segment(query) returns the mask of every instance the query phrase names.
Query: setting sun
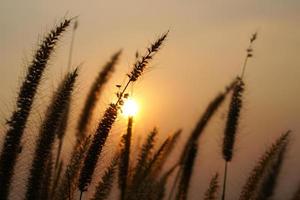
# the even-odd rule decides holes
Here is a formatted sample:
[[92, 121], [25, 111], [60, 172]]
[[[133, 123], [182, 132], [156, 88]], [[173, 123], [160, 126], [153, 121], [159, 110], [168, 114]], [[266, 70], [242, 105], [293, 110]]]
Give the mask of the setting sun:
[[127, 116], [135, 116], [137, 114], [138, 110], [138, 105], [135, 100], [131, 99], [129, 99], [125, 101], [124, 105], [122, 110], [124, 115]]

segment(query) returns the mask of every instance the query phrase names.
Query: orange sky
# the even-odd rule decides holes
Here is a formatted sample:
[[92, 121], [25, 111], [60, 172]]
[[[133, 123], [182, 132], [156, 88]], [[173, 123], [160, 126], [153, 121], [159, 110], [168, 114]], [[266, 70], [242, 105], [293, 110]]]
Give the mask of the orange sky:
[[[169, 38], [159, 54], [155, 58], [141, 80], [134, 87], [134, 93], [140, 104], [141, 110], [136, 121], [136, 131], [140, 134], [145, 134], [154, 126], [158, 126], [163, 134], [168, 134], [178, 128], [183, 128], [185, 136], [192, 129], [201, 113], [212, 98], [230, 82], [240, 71], [250, 36], [254, 31], [258, 31], [258, 39], [254, 46], [254, 56], [248, 64], [245, 80], [246, 84], [245, 103], [242, 113], [242, 121], [239, 131], [236, 156], [233, 162], [232, 170], [235, 174], [235, 182], [230, 190], [232, 197], [236, 197], [236, 192], [245, 179], [245, 174], [251, 167], [251, 161], [257, 157], [276, 136], [290, 128], [294, 133], [289, 156], [287, 160], [282, 178], [289, 181], [284, 183], [294, 186], [298, 180], [293, 174], [299, 174], [300, 162], [295, 158], [300, 149], [300, 55], [300, 14], [300, 1], [294, 0], [259, 0], [247, 1], [243, 0], [217, 1], [190, 0], [182, 1], [177, 0], [153, 1], [140, 0], [114, 1], [93, 0], [87, 1], [8, 1], [0, 0], [0, 84], [0, 114], [2, 122], [14, 105], [11, 100], [15, 98], [18, 87], [25, 70], [24, 66], [30, 61], [38, 40], [60, 17], [79, 15], [79, 27], [76, 36], [73, 64], [83, 63], [77, 89], [75, 93], [74, 104], [80, 106], [95, 74], [114, 52], [121, 48], [124, 50], [119, 65], [99, 105], [99, 117], [105, 105], [110, 102], [112, 94], [115, 90], [114, 85], [124, 81], [125, 75], [131, 68], [136, 50], [144, 52], [146, 46], [160, 34], [170, 29]], [[210, 174], [222, 169], [219, 153], [222, 135], [223, 119], [227, 105], [224, 104], [217, 117], [206, 131], [203, 139], [198, 161], [200, 168], [195, 174], [190, 200], [197, 199], [197, 189], [204, 190]], [[67, 51], [71, 36], [69, 32], [62, 40], [48, 68], [43, 88], [49, 88], [53, 90], [66, 70]], [[35, 114], [37, 118], [42, 112], [42, 106], [47, 100], [47, 92], [40, 91], [39, 95], [41, 99], [35, 106]], [[115, 132], [126, 130], [124, 125], [117, 125]], [[282, 198], [285, 194], [285, 186], [280, 193]], [[207, 171], [205, 176], [200, 170]], [[76, 123], [76, 116], [71, 123]]]

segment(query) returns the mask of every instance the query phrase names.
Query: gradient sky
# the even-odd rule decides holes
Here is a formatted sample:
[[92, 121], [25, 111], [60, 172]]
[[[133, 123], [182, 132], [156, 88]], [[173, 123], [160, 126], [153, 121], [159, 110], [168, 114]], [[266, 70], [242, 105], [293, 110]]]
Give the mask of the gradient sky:
[[[283, 169], [278, 199], [285, 197], [299, 180], [300, 162], [296, 158], [300, 150], [300, 28], [300, 0], [230, 0], [226, 1], [218, 0], [180, 0], [148, 1], [144, 0], [108, 1], [100, 0], [78, 1], [33, 1], [0, 0], [0, 109], [1, 123], [8, 116], [14, 105], [13, 101], [25, 71], [25, 66], [30, 62], [39, 38], [64, 16], [79, 16], [79, 27], [76, 34], [73, 66], [83, 63], [79, 80], [75, 94], [74, 104], [80, 107], [87, 91], [97, 73], [114, 52], [122, 48], [123, 52], [119, 65], [99, 105], [99, 116], [101, 116], [103, 109], [112, 99], [112, 94], [115, 90], [114, 85], [124, 81], [125, 75], [131, 68], [136, 50], [142, 53], [148, 45], [162, 33], [169, 29], [170, 35], [165, 45], [153, 61], [142, 79], [135, 84], [133, 92], [140, 104], [141, 110], [136, 120], [136, 132], [142, 135], [146, 133], [154, 126], [158, 126], [161, 134], [165, 136], [178, 128], [184, 128], [184, 136], [189, 133], [209, 101], [229, 83], [240, 71], [251, 34], [258, 30], [258, 38], [254, 46], [254, 57], [249, 61], [245, 79], [246, 85], [245, 100], [236, 148], [236, 154], [229, 172], [232, 173], [232, 184], [229, 189], [229, 195], [233, 198], [237, 196], [240, 186], [244, 183], [246, 175], [258, 157], [274, 139], [287, 129], [294, 130], [288, 158]], [[220, 154], [220, 147], [227, 102], [207, 130], [200, 143], [201, 147], [193, 180], [190, 195], [191, 200], [197, 199], [204, 191], [211, 175], [216, 171], [222, 172], [223, 166]], [[67, 52], [71, 36], [69, 32], [61, 41], [47, 71], [43, 88], [52, 92], [66, 70]], [[43, 106], [47, 101], [47, 93], [42, 90], [39, 93], [40, 100], [35, 105], [36, 118], [43, 112]], [[119, 125], [114, 132], [125, 131], [125, 125]], [[75, 115], [71, 123], [76, 123]], [[71, 142], [73, 136], [68, 136]], [[74, 108], [74, 115], [78, 112]]]

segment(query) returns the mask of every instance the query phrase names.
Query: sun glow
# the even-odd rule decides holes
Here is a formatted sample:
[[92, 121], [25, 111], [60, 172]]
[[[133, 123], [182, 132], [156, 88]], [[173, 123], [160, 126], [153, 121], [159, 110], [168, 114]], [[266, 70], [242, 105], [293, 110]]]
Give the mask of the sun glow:
[[123, 108], [122, 109], [124, 115], [127, 116], [135, 116], [137, 114], [138, 110], [138, 105], [135, 100], [131, 99], [129, 99], [125, 101], [124, 104]]

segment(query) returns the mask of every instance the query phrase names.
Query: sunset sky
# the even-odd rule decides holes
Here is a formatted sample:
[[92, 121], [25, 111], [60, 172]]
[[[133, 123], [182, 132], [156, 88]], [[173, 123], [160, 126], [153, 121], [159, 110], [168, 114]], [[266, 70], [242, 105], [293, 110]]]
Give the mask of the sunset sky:
[[[72, 124], [76, 123], [76, 115], [96, 74], [117, 50], [124, 49], [115, 74], [108, 84], [99, 104], [99, 116], [103, 114], [103, 109], [110, 103], [116, 90], [115, 85], [123, 83], [134, 62], [137, 49], [142, 54], [147, 46], [165, 31], [170, 30], [168, 39], [143, 76], [133, 87], [133, 94], [139, 104], [140, 110], [136, 119], [136, 134], [146, 134], [153, 126], [157, 126], [161, 133], [160, 137], [164, 137], [182, 127], [184, 131], [182, 142], [193, 128], [205, 107], [213, 97], [223, 90], [230, 81], [240, 73], [251, 34], [257, 31], [259, 35], [253, 47], [255, 56], [249, 60], [245, 77], [246, 88], [236, 149], [236, 154], [229, 173], [233, 174], [234, 183], [228, 188], [231, 197], [237, 197], [239, 189], [244, 182], [248, 171], [252, 168], [256, 159], [275, 138], [288, 129], [293, 131], [291, 146], [283, 171], [279, 197], [283, 198], [288, 192], [289, 187], [295, 187], [299, 177], [300, 162], [299, 158], [300, 144], [300, 0], [230, 0], [226, 1], [216, 0], [205, 1], [201, 0], [127, 0], [123, 1], [109, 0], [69, 1], [63, 0], [39, 1], [35, 0], [17, 1], [0, 0], [0, 114], [1, 124], [8, 118], [13, 108], [17, 91], [39, 40], [48, 31], [63, 17], [78, 16], [79, 25], [75, 38], [75, 48], [72, 62], [74, 67], [81, 64], [80, 76], [75, 93]], [[198, 200], [199, 191], [203, 194], [210, 177], [214, 172], [224, 170], [220, 154], [222, 137], [228, 103], [227, 101], [219, 111], [217, 116], [206, 130], [200, 143], [201, 147], [198, 155], [196, 172], [191, 187], [190, 200]], [[42, 88], [49, 88], [52, 92], [66, 71], [68, 50], [71, 38], [70, 30], [61, 40], [47, 70]], [[39, 117], [47, 101], [47, 93], [42, 89], [39, 93], [40, 100], [35, 105], [35, 121], [39, 121]], [[113, 134], [126, 130], [126, 124], [119, 123]], [[71, 142], [73, 136], [68, 136]]]

